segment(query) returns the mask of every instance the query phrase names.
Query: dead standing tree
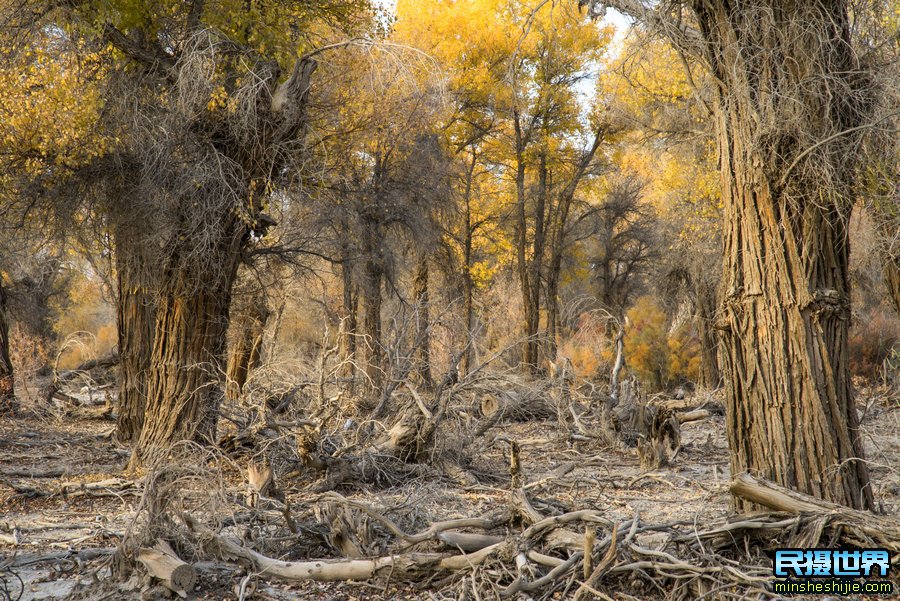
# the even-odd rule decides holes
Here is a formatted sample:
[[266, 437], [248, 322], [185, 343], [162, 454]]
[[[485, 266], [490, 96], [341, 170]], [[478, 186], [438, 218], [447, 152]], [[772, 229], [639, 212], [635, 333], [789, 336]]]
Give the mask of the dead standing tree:
[[[678, 51], [690, 53], [705, 63], [716, 83], [715, 117], [724, 208], [724, 282], [720, 321], [728, 403], [727, 425], [733, 473], [753, 472], [800, 491], [857, 508], [874, 507], [850, 385], [848, 342], [850, 304], [848, 219], [855, 193], [859, 143], [873, 126], [874, 88], [851, 43], [847, 4], [842, 0], [783, 2], [756, 0], [736, 5], [724, 0], [653, 5], [634, 0], [604, 2], [667, 35]], [[744, 499], [736, 501], [741, 509], [750, 506]], [[581, 1], [596, 8], [602, 3]]]

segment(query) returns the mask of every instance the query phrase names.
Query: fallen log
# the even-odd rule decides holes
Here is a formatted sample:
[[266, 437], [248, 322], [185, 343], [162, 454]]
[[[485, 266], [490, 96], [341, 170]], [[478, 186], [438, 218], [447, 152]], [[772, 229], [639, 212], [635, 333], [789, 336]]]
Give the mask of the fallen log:
[[857, 510], [812, 497], [808, 495], [787, 489], [769, 481], [745, 473], [735, 476], [730, 486], [730, 492], [737, 497], [766, 507], [773, 510], [792, 514], [811, 515], [826, 520], [827, 525], [823, 525], [841, 533], [842, 537], [848, 542], [860, 547], [870, 547], [875, 546], [889, 550], [893, 556], [900, 553], [900, 522], [890, 517]]
[[161, 540], [152, 548], [141, 548], [136, 559], [144, 564], [150, 574], [167, 588], [183, 597], [196, 587], [198, 579], [195, 569], [189, 564], [180, 559], [168, 543]]
[[65, 468], [53, 468], [41, 470], [39, 469], [17, 468], [0, 471], [0, 476], [9, 477], [16, 477], [32, 479], [49, 478], [55, 478], [69, 474], [70, 470]]
[[530, 389], [523, 386], [521, 390], [506, 390], [486, 391], [480, 399], [479, 408], [482, 417], [494, 422], [504, 420], [511, 422], [517, 422], [554, 417], [556, 413], [551, 400], [543, 389]]
[[712, 417], [718, 414], [706, 409], [698, 409], [690, 411], [675, 414], [678, 421], [681, 424], [698, 421]]
[[471, 553], [494, 545], [503, 541], [503, 537], [491, 535], [457, 532], [442, 532], [436, 537], [442, 542], [449, 547], [458, 549], [466, 553]]

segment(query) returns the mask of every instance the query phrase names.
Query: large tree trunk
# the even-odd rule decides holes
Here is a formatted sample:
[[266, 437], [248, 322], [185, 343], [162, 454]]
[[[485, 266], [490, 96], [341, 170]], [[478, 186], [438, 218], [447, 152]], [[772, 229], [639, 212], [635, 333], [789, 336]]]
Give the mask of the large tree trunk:
[[430, 322], [429, 299], [429, 277], [428, 258], [423, 256], [417, 269], [414, 281], [414, 291], [416, 307], [416, 371], [420, 380], [426, 389], [431, 389], [433, 385], [431, 369], [430, 346]]
[[14, 414], [18, 408], [15, 397], [14, 388], [14, 371], [9, 349], [9, 339], [8, 316], [6, 308], [6, 298], [2, 283], [2, 277], [0, 277], [0, 415]]
[[59, 291], [58, 281], [62, 270], [62, 260], [56, 256], [49, 256], [40, 263], [37, 270], [19, 278], [8, 287], [6, 299], [8, 313], [15, 318], [16, 329], [25, 333], [32, 340], [35, 350], [31, 360], [38, 360], [34, 370], [37, 376], [47, 376], [53, 372], [52, 362], [53, 350], [57, 348], [58, 334], [54, 328], [56, 313], [53, 308], [54, 297]]
[[[219, 405], [223, 394], [221, 387], [232, 287], [236, 274], [239, 255], [239, 237], [223, 233], [214, 261], [210, 260], [218, 269], [198, 274], [193, 266], [167, 270], [159, 285], [157, 312], [154, 329], [153, 349], [147, 384], [147, 400], [144, 423], [133, 459], [139, 462], [166, 452], [174, 443], [186, 440], [205, 442], [215, 439]], [[238, 224], [225, 224], [226, 231], [234, 231]]]
[[[850, 319], [849, 244], [847, 224], [852, 204], [855, 137], [847, 134], [866, 120], [865, 81], [850, 46], [846, 5], [840, 0], [789, 2], [762, 0], [737, 4], [716, 0], [694, 4], [713, 74], [721, 83], [716, 115], [724, 205], [724, 278], [721, 327], [728, 402], [727, 421], [732, 473], [749, 472], [810, 495], [857, 508], [874, 507], [854, 403], [848, 367], [848, 328]], [[747, 501], [738, 501], [738, 509], [748, 509]]]
[[156, 298], [148, 263], [129, 242], [126, 236], [119, 236], [116, 245], [116, 266], [118, 290], [116, 312], [120, 361], [119, 366], [119, 388], [116, 438], [123, 443], [136, 441], [142, 429], [147, 391], [147, 379], [152, 353], [156, 311]]

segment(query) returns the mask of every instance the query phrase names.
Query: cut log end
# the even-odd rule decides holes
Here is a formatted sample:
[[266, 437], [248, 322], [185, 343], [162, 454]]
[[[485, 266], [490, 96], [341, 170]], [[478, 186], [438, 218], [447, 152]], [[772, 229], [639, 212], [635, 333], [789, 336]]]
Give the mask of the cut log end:
[[193, 567], [185, 563], [174, 568], [170, 575], [168, 583], [173, 590], [186, 592], [191, 591], [196, 587], [198, 579], [196, 572]]
[[137, 559], [146, 566], [149, 573], [167, 588], [177, 593], [185, 593], [193, 590], [199, 581], [195, 569], [189, 564], [181, 560], [168, 544], [164, 541], [159, 541], [155, 547], [140, 549]]

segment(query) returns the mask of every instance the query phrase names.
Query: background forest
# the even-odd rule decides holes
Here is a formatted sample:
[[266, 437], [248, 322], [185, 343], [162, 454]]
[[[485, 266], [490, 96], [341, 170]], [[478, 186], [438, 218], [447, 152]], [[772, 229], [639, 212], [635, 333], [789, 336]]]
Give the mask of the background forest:
[[[846, 531], [867, 522], [862, 510], [887, 511], [878, 526], [896, 548], [897, 471], [883, 453], [898, 449], [896, 428], [870, 433], [862, 419], [896, 414], [900, 401], [900, 209], [897, 174], [899, 9], [894, 2], [745, 3], [542, 0], [324, 0], [310, 3], [269, 0], [0, 0], [0, 409], [8, 442], [33, 429], [37, 440], [54, 441], [45, 424], [107, 423], [102, 474], [126, 477], [110, 487], [141, 499], [116, 538], [108, 574], [126, 577], [139, 562], [170, 589], [191, 591], [140, 553], [206, 557], [211, 536], [220, 554], [272, 573], [269, 557], [333, 557], [335, 572], [279, 574], [289, 580], [366, 580], [396, 569], [401, 580], [423, 581], [422, 572], [458, 571], [456, 556], [402, 564], [383, 538], [445, 546], [492, 562], [500, 524], [517, 524], [521, 555], [436, 587], [454, 598], [595, 593], [601, 582], [639, 598], [727, 598], [761, 594], [759, 573], [679, 577], [628, 566], [651, 557], [684, 568], [665, 545], [642, 557], [637, 514], [619, 530], [595, 515], [536, 544], [546, 518], [583, 512], [576, 494], [540, 503], [525, 493], [568, 474], [555, 452], [620, 456], [635, 464], [629, 487], [662, 481], [665, 466], [720, 453], [723, 462], [700, 478], [752, 478], [751, 486], [781, 485], [810, 502], [849, 506]], [[414, 480], [496, 487], [511, 515], [446, 526], [447, 515], [409, 516], [393, 505], [363, 506]], [[553, 444], [527, 456], [539, 478], [528, 484], [520, 458], [522, 436]], [[735, 494], [733, 509], [793, 510], [745, 491]], [[30, 485], [12, 483], [7, 515], [27, 514]], [[339, 559], [394, 558], [355, 577]], [[711, 560], [701, 544], [686, 553], [720, 568], [733, 556], [718, 546]], [[307, 520], [317, 542], [297, 546]], [[252, 518], [227, 521], [235, 503]], [[238, 543], [222, 537], [231, 528], [245, 528]], [[703, 435], [680, 430], [702, 421]], [[453, 520], [473, 511], [458, 505]]]
[[[692, 382], [714, 387], [720, 383], [714, 325], [721, 266], [721, 203], [707, 80], [659, 36], [639, 28], [617, 29], [608, 21], [586, 21], [576, 5], [512, 6], [505, 2], [398, 3], [395, 9], [347, 4], [308, 18], [321, 19], [307, 39], [283, 41], [321, 50], [302, 143], [288, 150], [278, 191], [259, 192], [258, 229], [237, 261], [228, 346], [240, 353], [238, 340], [265, 333], [256, 363], [292, 362], [291, 369], [315, 370], [326, 330], [326, 346], [342, 337], [340, 361], [351, 363], [341, 376], [372, 388], [382, 384], [392, 352], [420, 351], [415, 367], [426, 379], [448, 371], [455, 349], [465, 346], [460, 369], [500, 352], [502, 366], [531, 365], [536, 373], [547, 373], [549, 361], [570, 360], [579, 378], [608, 379], [615, 356], [615, 330], [623, 323], [629, 366], [651, 393]], [[49, 29], [23, 48], [10, 41], [6, 52], [18, 62], [3, 78], [4, 156], [7, 162], [6, 239], [3, 251], [4, 295], [12, 360], [25, 392], [33, 376], [107, 355], [117, 346], [116, 309], [125, 303], [118, 282], [115, 229], [125, 229], [150, 246], [171, 244], [166, 202], [151, 191], [128, 200], [110, 199], [100, 161], [128, 142], [114, 135], [126, 110], [152, 111], [153, 107], [113, 107], [140, 90], [115, 87], [115, 45], [89, 49], [78, 34]], [[854, 286], [851, 364], [855, 376], [881, 380], [896, 373], [899, 334], [890, 259], [896, 252], [896, 231], [873, 204], [879, 195], [862, 190], [850, 226]], [[216, 83], [219, 75], [198, 65], [184, 110], [201, 111], [224, 127], [250, 127], [241, 113], [239, 81]], [[179, 237], [202, 236], [207, 206], [197, 206]], [[13, 186], [15, 169], [42, 177], [38, 191]], [[35, 198], [59, 182], [68, 181], [56, 202], [41, 206]], [[204, 164], [180, 175], [202, 181]], [[175, 186], [162, 175], [140, 186]], [[489, 28], [479, 16], [492, 15]], [[156, 252], [149, 263], [167, 258]]]

